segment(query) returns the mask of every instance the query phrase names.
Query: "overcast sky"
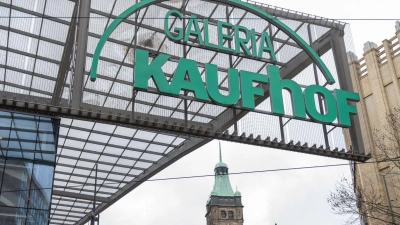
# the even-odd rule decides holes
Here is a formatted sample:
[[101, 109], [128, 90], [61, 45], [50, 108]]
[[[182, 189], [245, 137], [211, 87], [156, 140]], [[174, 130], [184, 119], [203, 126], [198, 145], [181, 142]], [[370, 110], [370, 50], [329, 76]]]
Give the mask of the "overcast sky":
[[[229, 176], [233, 187], [237, 186], [241, 192], [244, 206], [244, 220], [247, 225], [310, 225], [336, 225], [341, 224], [348, 218], [335, 215], [331, 212], [326, 199], [341, 176], [350, 176], [349, 166], [262, 173]], [[101, 214], [101, 225], [129, 225], [133, 224], [146, 225], [205, 225], [206, 202], [212, 189], [214, 181], [213, 177], [163, 181], [152, 181], [146, 182]], [[357, 56], [362, 56], [363, 44], [367, 41], [373, 41], [380, 45], [383, 39], [391, 39], [395, 34], [395, 20], [384, 20], [374, 21], [362, 19], [381, 19], [400, 18], [399, 9], [400, 3], [396, 0], [367, 1], [355, 0], [336, 0], [332, 1], [320, 0], [270, 0], [263, 3], [329, 18], [337, 19], [350, 23], [353, 35], [354, 45]], [[223, 161], [228, 164], [230, 172], [236, 172], [331, 164], [347, 163], [347, 161], [333, 159], [272, 149], [262, 148], [226, 142], [222, 142], [223, 154]], [[213, 174], [213, 169], [218, 160], [218, 143], [214, 141], [188, 155], [158, 174], [153, 179], [158, 178]]]

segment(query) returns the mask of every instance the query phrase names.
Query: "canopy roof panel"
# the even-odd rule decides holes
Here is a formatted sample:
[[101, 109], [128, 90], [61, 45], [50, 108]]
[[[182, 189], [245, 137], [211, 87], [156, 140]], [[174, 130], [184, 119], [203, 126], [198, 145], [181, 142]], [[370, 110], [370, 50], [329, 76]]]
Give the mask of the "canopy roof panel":
[[[62, 118], [58, 143], [50, 224], [82, 224], [89, 220], [89, 214], [92, 210], [94, 192], [96, 188], [96, 214], [101, 212], [146, 180], [180, 158], [213, 139], [218, 139], [364, 162], [368, 157], [345, 146], [341, 128], [336, 124], [326, 125], [314, 123], [308, 118], [304, 120], [294, 119], [289, 96], [284, 97], [288, 114], [280, 117], [272, 116], [267, 87], [263, 87], [266, 94], [255, 99], [257, 108], [251, 112], [237, 105], [229, 107], [195, 99], [193, 93], [182, 91], [179, 96], [160, 95], [154, 83], [149, 82], [150, 90], [140, 91], [133, 88], [134, 57], [136, 47], [148, 50], [153, 58], [160, 53], [167, 53], [172, 56], [163, 68], [170, 81], [180, 57], [196, 60], [204, 82], [204, 68], [207, 63], [218, 64], [218, 82], [220, 93], [227, 93], [229, 89], [227, 75], [228, 68], [263, 73], [271, 58], [267, 55], [261, 60], [203, 48], [192, 38], [184, 45], [171, 42], [165, 35], [163, 24], [165, 14], [169, 9], [178, 8], [187, 16], [193, 14], [201, 19], [208, 18], [210, 22], [210, 30], [216, 30], [217, 21], [228, 22], [255, 30], [257, 40], [264, 31], [270, 34], [280, 69], [281, 77], [294, 80], [303, 85], [317, 84], [324, 85], [330, 90], [340, 87], [339, 83], [328, 85], [323, 75], [304, 51], [296, 42], [276, 26], [241, 8], [210, 1], [160, 1], [131, 15], [120, 24], [110, 36], [101, 53], [96, 82], [91, 82], [89, 77], [95, 48], [103, 32], [113, 20], [132, 4], [132, 0], [50, 0], [33, 0], [28, 4], [22, 0], [2, 0], [0, 4], [0, 19], [0, 84], [2, 109], [39, 114]], [[334, 50], [332, 43], [341, 43], [345, 24], [337, 21], [248, 1], [280, 20], [293, 30], [319, 54], [336, 79], [340, 81], [340, 64], [334, 60], [346, 52]], [[187, 26], [187, 20], [170, 21], [172, 27]], [[311, 129], [299, 132], [305, 125]], [[211, 42], [217, 41], [213, 36]], [[97, 180], [95, 174], [97, 164]]]

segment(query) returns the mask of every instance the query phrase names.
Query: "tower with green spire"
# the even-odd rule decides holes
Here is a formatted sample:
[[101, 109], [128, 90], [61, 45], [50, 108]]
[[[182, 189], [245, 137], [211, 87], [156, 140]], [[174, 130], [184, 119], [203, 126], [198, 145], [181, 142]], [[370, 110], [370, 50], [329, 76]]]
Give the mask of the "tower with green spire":
[[241, 200], [241, 195], [236, 186], [236, 191], [234, 192], [231, 186], [229, 178], [228, 167], [222, 160], [221, 143], [219, 143], [219, 161], [216, 165], [214, 170], [215, 174], [215, 181], [214, 186], [206, 205], [207, 209], [206, 217], [207, 221], [207, 225], [243, 225], [243, 206]]

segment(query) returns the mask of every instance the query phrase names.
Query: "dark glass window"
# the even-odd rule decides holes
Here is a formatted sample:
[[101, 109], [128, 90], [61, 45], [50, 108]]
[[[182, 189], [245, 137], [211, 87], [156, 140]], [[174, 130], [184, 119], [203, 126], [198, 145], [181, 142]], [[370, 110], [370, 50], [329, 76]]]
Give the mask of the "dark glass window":
[[225, 211], [221, 211], [221, 218], [226, 218], [226, 212]]
[[41, 225], [48, 224], [49, 213], [55, 161], [56, 145], [58, 137], [58, 128], [60, 120], [32, 115], [26, 115], [15, 113], [0, 111], [0, 126], [7, 129], [0, 129], [0, 225], [14, 225], [18, 224]]
[[228, 218], [230, 219], [234, 219], [234, 215], [233, 211], [229, 211], [228, 214]]

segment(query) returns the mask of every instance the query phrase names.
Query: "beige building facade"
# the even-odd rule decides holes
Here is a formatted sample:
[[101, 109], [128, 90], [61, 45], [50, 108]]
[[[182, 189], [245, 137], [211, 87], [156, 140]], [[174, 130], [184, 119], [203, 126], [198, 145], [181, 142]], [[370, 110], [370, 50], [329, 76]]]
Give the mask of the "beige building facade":
[[[394, 110], [400, 106], [400, 26], [400, 22], [397, 21], [395, 25], [395, 36], [382, 42], [380, 46], [372, 42], [368, 42], [364, 44], [364, 53], [362, 58], [358, 59], [354, 53], [349, 52], [348, 57], [354, 91], [360, 93], [361, 102], [357, 105], [366, 154], [370, 153], [372, 158], [368, 163], [352, 165], [354, 182], [360, 193], [364, 193], [364, 201], [372, 200], [378, 202], [377, 207], [383, 206], [395, 213], [400, 213], [400, 179], [400, 175], [396, 173], [399, 168], [392, 162], [381, 162], [384, 155], [381, 147], [377, 146], [377, 139], [382, 140], [382, 135], [389, 133], [387, 116], [397, 112]], [[383, 224], [389, 224], [376, 219], [371, 218], [378, 215], [377, 208], [371, 209], [364, 205], [358, 205], [366, 209], [362, 219], [362, 224], [374, 225]], [[390, 215], [380, 219], [396, 224], [400, 224], [400, 220]], [[399, 160], [400, 152], [390, 155], [395, 160]], [[390, 145], [394, 141], [387, 141], [385, 138], [384, 143]]]

